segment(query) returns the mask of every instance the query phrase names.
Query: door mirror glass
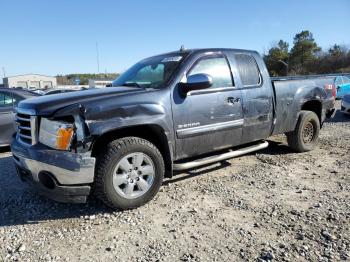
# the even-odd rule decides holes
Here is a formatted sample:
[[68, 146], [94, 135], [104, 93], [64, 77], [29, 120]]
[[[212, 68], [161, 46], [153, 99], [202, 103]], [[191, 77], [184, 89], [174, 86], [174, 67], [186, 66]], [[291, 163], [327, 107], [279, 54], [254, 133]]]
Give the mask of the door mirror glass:
[[189, 92], [194, 90], [198, 90], [210, 88], [212, 86], [213, 82], [212, 78], [210, 75], [202, 73], [198, 73], [200, 74], [194, 74], [187, 77], [187, 82], [185, 83], [180, 83], [181, 92], [185, 95]]

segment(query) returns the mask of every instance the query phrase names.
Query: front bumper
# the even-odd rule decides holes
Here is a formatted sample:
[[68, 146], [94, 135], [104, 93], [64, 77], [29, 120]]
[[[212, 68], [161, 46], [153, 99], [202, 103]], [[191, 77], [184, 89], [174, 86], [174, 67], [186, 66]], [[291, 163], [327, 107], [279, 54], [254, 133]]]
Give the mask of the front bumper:
[[39, 144], [32, 146], [24, 145], [15, 139], [12, 144], [11, 148], [18, 175], [24, 181], [28, 182], [40, 191], [39, 192], [49, 198], [60, 202], [81, 203], [85, 203], [90, 192], [94, 178], [95, 164], [95, 158], [91, 157], [89, 153], [75, 153], [55, 150]]

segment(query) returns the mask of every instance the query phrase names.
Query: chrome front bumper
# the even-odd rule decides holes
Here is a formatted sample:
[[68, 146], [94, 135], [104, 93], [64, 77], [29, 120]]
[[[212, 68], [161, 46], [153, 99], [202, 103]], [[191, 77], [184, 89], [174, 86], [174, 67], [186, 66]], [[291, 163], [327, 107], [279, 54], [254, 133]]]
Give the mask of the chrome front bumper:
[[[18, 173], [23, 180], [30, 181], [32, 182], [44, 191], [45, 195], [55, 200], [62, 202], [85, 202], [87, 196], [90, 192], [90, 185], [94, 182], [95, 164], [95, 158], [90, 156], [90, 152], [86, 153], [75, 153], [51, 149], [39, 144], [32, 146], [26, 146], [19, 142], [15, 139], [11, 146], [13, 157]], [[47, 187], [41, 178], [46, 175], [49, 176], [54, 184], [54, 187]]]
[[[80, 156], [80, 158], [75, 159], [75, 163], [80, 167], [75, 170], [69, 170], [65, 168], [45, 163], [40, 161], [27, 158], [20, 156], [13, 151], [13, 158], [16, 164], [30, 171], [32, 175], [33, 181], [39, 182], [38, 174], [43, 171], [52, 173], [55, 178], [59, 184], [64, 185], [88, 184], [93, 183], [94, 174], [95, 158]], [[64, 163], [61, 164], [64, 166]]]

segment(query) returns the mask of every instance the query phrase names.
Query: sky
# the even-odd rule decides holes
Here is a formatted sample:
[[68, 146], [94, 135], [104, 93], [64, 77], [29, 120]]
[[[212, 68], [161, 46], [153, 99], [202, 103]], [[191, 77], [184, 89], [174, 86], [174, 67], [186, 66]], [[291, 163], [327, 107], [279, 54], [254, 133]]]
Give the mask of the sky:
[[186, 48], [219, 47], [251, 49], [264, 53], [274, 43], [282, 39], [292, 44], [294, 35], [303, 30], [310, 30], [319, 46], [326, 49], [335, 43], [350, 46], [350, 0], [295, 0], [291, 1], [269, 0], [260, 1], [256, 0], [217, 0], [213, 1], [205, 0], [155, 0], [151, 1], [131, 0], [125, 1], [107, 0], [0, 0], [0, 70], [2, 77], [5, 70], [6, 76], [30, 73], [49, 75], [76, 73], [98, 73], [96, 45], [98, 43], [100, 72], [122, 72], [137, 61], [149, 56], [179, 49], [183, 44]]

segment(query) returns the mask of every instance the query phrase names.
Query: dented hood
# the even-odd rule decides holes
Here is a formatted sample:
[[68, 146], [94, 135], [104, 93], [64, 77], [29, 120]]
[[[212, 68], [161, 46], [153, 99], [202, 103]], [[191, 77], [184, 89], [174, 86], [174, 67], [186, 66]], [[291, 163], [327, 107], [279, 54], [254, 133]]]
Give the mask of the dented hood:
[[108, 88], [97, 89], [89, 90], [79, 91], [67, 93], [52, 95], [43, 96], [27, 99], [20, 102], [18, 106], [20, 108], [28, 111], [35, 115], [52, 115], [58, 110], [74, 104], [96, 104], [103, 103], [103, 101], [107, 99], [109, 100], [119, 96], [123, 96], [131, 94], [148, 92], [144, 89], [133, 87], [110, 87]]

